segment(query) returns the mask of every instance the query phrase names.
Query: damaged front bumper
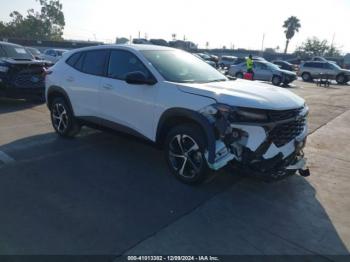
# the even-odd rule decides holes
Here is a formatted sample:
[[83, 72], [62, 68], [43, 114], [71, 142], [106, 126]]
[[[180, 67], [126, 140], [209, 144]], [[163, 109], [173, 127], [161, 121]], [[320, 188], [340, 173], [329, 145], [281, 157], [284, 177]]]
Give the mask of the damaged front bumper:
[[229, 123], [227, 118], [222, 117], [220, 121], [227, 122], [225, 127], [221, 129], [217, 127], [217, 122], [212, 122], [219, 138], [215, 142], [215, 151], [212, 155], [212, 159], [210, 159], [210, 152], [205, 153], [210, 169], [217, 170], [229, 164], [240, 169], [252, 174], [264, 177], [280, 178], [294, 174], [298, 171], [301, 176], [308, 176], [309, 172], [306, 166], [306, 159], [303, 153], [303, 149], [305, 145], [308, 132], [306, 120], [308, 112], [307, 108], [304, 109], [299, 110], [297, 115], [289, 118], [273, 122], [259, 123]]

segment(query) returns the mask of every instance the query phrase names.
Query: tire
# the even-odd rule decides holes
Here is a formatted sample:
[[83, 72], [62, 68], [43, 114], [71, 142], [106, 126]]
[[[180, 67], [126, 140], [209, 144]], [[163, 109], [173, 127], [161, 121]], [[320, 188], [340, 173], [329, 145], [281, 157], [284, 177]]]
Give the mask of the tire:
[[282, 82], [282, 80], [280, 76], [276, 76], [276, 75], [272, 77], [272, 84], [276, 86], [280, 86], [280, 85]]
[[207, 176], [209, 172], [209, 168], [206, 161], [204, 153], [205, 152], [206, 144], [203, 132], [201, 130], [198, 126], [191, 124], [185, 124], [187, 125], [182, 125], [172, 128], [165, 139], [164, 152], [170, 171], [177, 179], [183, 183], [192, 185], [201, 183]]
[[225, 65], [221, 63], [220, 65], [219, 63], [219, 67], [223, 69], [225, 68]]
[[235, 77], [236, 75], [236, 78], [244, 79], [242, 78], [244, 77], [242, 72], [237, 72], [239, 73], [236, 73]]
[[62, 97], [57, 97], [53, 99], [53, 101], [50, 106], [50, 112], [52, 125], [55, 130], [57, 134], [63, 137], [69, 138], [73, 137], [79, 133], [81, 127], [78, 122], [75, 118], [73, 113], [66, 100]]
[[348, 78], [343, 74], [338, 74], [336, 77], [336, 82], [339, 84], [346, 84], [344, 83], [348, 82]]
[[302, 76], [303, 81], [308, 82], [312, 81], [312, 78], [310, 73], [303, 73]]

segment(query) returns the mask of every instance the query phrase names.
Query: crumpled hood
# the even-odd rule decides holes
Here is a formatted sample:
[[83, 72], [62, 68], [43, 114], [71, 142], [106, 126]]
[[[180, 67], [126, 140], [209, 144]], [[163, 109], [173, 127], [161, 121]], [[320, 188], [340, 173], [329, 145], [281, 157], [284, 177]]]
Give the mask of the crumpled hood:
[[263, 109], [276, 110], [280, 110], [297, 108], [304, 106], [305, 100], [284, 88], [272, 86], [258, 81], [253, 81], [237, 79], [233, 81], [229, 81], [206, 83], [202, 84], [182, 83], [178, 85], [179, 89], [184, 92], [209, 97], [215, 99], [218, 103], [222, 103], [234, 106]]

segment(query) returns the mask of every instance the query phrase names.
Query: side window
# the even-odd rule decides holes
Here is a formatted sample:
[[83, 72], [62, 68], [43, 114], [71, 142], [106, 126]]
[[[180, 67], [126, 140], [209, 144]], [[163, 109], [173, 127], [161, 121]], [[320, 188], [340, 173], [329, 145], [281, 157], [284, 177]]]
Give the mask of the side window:
[[6, 57], [6, 54], [1, 45], [0, 47], [0, 57]]
[[324, 63], [323, 66], [323, 68], [328, 69], [333, 69], [333, 68], [330, 64], [326, 63]]
[[77, 62], [79, 59], [81, 55], [81, 53], [79, 52], [77, 53], [76, 53], [70, 56], [66, 61], [67, 64], [73, 67], [74, 67]]
[[127, 74], [131, 73], [132, 72], [140, 71], [145, 74], [146, 77], [150, 79], [151, 75], [147, 68], [144, 65], [135, 55], [127, 51], [121, 50], [113, 50], [111, 52], [108, 69], [108, 77], [114, 78], [116, 79], [125, 80]]
[[82, 70], [84, 73], [102, 76], [103, 75], [105, 74], [105, 68], [108, 55], [109, 51], [107, 50], [96, 50], [92, 51], [89, 51], [85, 52], [85, 53], [82, 66]]

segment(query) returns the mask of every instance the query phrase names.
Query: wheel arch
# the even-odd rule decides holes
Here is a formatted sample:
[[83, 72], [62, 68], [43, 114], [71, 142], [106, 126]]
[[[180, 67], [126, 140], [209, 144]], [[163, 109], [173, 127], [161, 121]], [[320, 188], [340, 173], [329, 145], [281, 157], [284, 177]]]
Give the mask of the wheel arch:
[[215, 159], [215, 144], [216, 142], [214, 129], [208, 120], [203, 115], [196, 111], [183, 108], [173, 108], [165, 111], [160, 118], [157, 128], [156, 139], [156, 143], [161, 146], [163, 145], [166, 136], [171, 129], [175, 126], [181, 124], [191, 123], [195, 124], [201, 128], [201, 130], [205, 136], [208, 149], [208, 154], [209, 152], [208, 159], [209, 163], [214, 163]]
[[74, 111], [71, 102], [67, 93], [62, 87], [56, 86], [50, 86], [48, 89], [47, 94], [47, 98], [46, 100], [47, 106], [50, 110], [50, 106], [53, 101], [54, 98], [57, 97], [62, 97], [65, 99], [73, 113], [74, 115]]

